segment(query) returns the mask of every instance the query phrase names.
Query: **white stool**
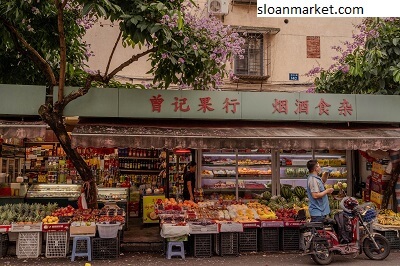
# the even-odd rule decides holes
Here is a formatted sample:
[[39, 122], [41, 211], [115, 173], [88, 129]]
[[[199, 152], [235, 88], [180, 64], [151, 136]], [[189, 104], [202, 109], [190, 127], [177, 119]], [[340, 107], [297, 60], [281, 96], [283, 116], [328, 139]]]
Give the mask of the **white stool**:
[[[167, 254], [167, 259], [171, 259], [172, 256], [179, 256], [183, 259], [185, 259], [185, 254], [184, 245], [183, 241], [177, 241], [179, 242], [174, 241], [170, 241], [169, 243], [168, 241]], [[179, 248], [179, 251], [176, 249]]]

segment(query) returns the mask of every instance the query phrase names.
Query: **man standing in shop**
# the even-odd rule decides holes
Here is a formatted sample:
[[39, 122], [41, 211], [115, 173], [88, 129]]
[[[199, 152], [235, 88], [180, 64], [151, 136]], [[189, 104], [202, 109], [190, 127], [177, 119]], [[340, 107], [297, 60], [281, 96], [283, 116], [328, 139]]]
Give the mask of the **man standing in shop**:
[[328, 177], [324, 177], [324, 181], [317, 175], [321, 172], [321, 168], [317, 160], [314, 159], [307, 162], [307, 167], [309, 171], [309, 174], [307, 178], [307, 192], [309, 200], [309, 210], [311, 218], [311, 222], [323, 222], [325, 218], [330, 212], [329, 202], [328, 198], [328, 194], [330, 194], [335, 190], [332, 188], [325, 189], [324, 183]]
[[185, 167], [184, 178], [184, 183], [183, 194], [184, 200], [189, 200], [194, 201], [194, 191], [196, 180], [195, 174], [196, 168], [196, 162], [192, 161]]

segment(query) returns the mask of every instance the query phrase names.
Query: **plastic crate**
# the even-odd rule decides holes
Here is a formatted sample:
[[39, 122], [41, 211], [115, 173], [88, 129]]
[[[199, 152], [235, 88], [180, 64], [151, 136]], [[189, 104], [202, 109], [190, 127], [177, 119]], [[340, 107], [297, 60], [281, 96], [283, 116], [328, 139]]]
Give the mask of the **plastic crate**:
[[280, 243], [280, 228], [278, 227], [266, 227], [260, 229], [259, 239], [258, 244], [259, 242], [259, 250], [261, 251], [268, 252], [272, 252], [279, 251]]
[[237, 232], [223, 232], [219, 234], [215, 234], [214, 241], [215, 254], [222, 256], [227, 255], [234, 255], [238, 256], [239, 254], [239, 237]]
[[92, 241], [92, 258], [95, 260], [116, 259], [119, 255], [118, 238], [93, 238]]
[[9, 242], [9, 238], [7, 233], [2, 233], [0, 236], [0, 245], [1, 257], [5, 257], [7, 254]]
[[243, 232], [241, 233], [239, 233], [239, 252], [257, 252], [257, 228], [245, 228]]
[[55, 258], [66, 257], [68, 245], [68, 235], [66, 231], [54, 231], [52, 232], [47, 232], [46, 241], [46, 245], [45, 256], [48, 258]]
[[16, 253], [18, 258], [36, 258], [40, 255], [41, 251], [42, 242], [41, 237], [42, 233], [40, 232], [19, 232], [18, 235], [16, 247]]
[[282, 228], [282, 235], [281, 250], [284, 251], [293, 251], [300, 250], [300, 229], [296, 227], [288, 227], [286, 228]]
[[384, 236], [388, 241], [391, 249], [400, 249], [400, 239], [398, 236], [398, 235], [397, 231], [384, 231], [376, 230], [374, 231]]
[[212, 234], [194, 234], [196, 235], [192, 235], [193, 242], [192, 243], [192, 252], [193, 256], [197, 258], [206, 257], [211, 257], [212, 255]]
[[120, 225], [120, 223], [116, 223], [118, 224], [97, 224], [97, 228], [99, 233], [100, 238], [117, 238]]

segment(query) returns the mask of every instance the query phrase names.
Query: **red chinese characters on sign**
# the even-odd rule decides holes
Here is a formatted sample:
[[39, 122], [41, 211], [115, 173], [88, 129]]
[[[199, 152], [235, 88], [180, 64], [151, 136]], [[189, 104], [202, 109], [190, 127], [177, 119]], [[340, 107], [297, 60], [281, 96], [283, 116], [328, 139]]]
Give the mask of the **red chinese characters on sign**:
[[156, 112], [160, 113], [161, 111], [161, 106], [164, 101], [164, 100], [160, 94], [157, 95], [159, 96], [152, 96], [152, 99], [151, 97], [150, 101], [152, 105], [152, 112]]
[[309, 102], [308, 100], [302, 101], [301, 101], [297, 99], [296, 98], [296, 103], [297, 109], [295, 111], [296, 114], [303, 113], [304, 113], [308, 114], [309, 108]]
[[201, 103], [197, 106], [201, 106], [200, 107], [197, 111], [198, 111], [202, 110], [204, 114], [207, 111], [214, 111], [214, 108], [210, 107], [212, 106], [212, 103], [209, 101], [211, 101], [211, 97], [205, 97], [203, 98], [199, 98], [200, 102]]
[[178, 97], [174, 97], [175, 101], [175, 102], [170, 105], [172, 105], [176, 106], [174, 108], [174, 112], [177, 112], [178, 110], [183, 112], [187, 112], [190, 111], [190, 106], [188, 105], [185, 107], [184, 107], [187, 103], [187, 98], [183, 98], [179, 99]]
[[353, 112], [352, 106], [346, 99], [342, 99], [344, 100], [339, 104], [341, 104], [339, 108], [338, 107], [339, 115], [347, 116], [347, 114], [352, 115], [352, 110]]
[[221, 109], [225, 109], [225, 112], [228, 113], [229, 111], [229, 106], [232, 106], [232, 110], [231, 111], [232, 113], [236, 113], [237, 109], [236, 105], [240, 105], [240, 102], [236, 99], [232, 99], [226, 98], [223, 104], [224, 104], [224, 107]]
[[329, 115], [329, 107], [332, 105], [328, 103], [322, 98], [321, 99], [319, 103], [315, 108], [319, 108], [319, 115], [321, 115], [325, 113], [327, 115]]
[[281, 100], [275, 99], [275, 102], [273, 104], [274, 109], [273, 113], [277, 112], [279, 113], [283, 113], [287, 114], [288, 112], [288, 101], [286, 100]]

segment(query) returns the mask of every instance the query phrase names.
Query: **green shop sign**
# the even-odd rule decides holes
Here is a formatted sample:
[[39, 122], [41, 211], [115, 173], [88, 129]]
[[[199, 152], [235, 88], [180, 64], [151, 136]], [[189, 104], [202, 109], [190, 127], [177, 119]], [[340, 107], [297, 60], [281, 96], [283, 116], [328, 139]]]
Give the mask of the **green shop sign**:
[[[68, 116], [101, 117], [157, 118], [212, 119], [259, 120], [283, 121], [360, 122], [396, 123], [400, 121], [400, 96], [394, 95], [387, 96], [381, 95], [316, 94], [310, 93], [268, 92], [205, 91], [115, 89], [111, 88], [92, 88], [88, 94], [70, 103], [66, 108], [64, 114]], [[0, 85], [0, 115], [37, 115], [37, 111], [40, 105], [44, 103], [45, 88], [40, 86]], [[77, 88], [66, 88], [67, 93]]]

